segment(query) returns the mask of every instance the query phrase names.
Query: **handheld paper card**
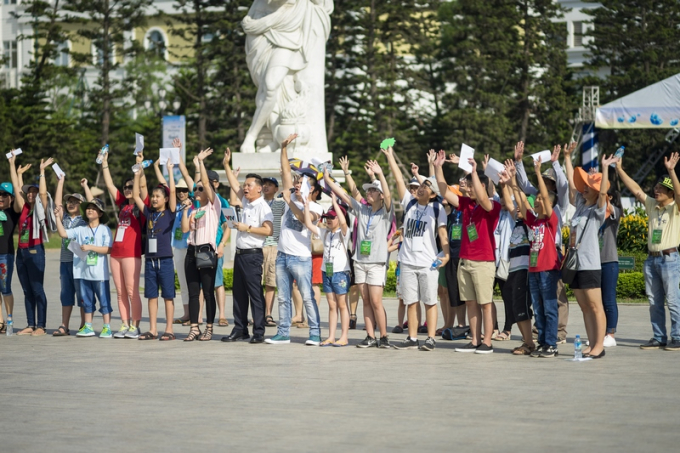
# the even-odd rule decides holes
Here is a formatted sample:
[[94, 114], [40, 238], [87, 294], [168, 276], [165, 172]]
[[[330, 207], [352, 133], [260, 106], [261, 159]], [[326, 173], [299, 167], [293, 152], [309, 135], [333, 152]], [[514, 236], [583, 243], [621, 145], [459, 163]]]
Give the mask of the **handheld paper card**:
[[138, 133], [135, 133], [135, 138], [136, 142], [135, 149], [133, 153], [135, 155], [140, 153], [144, 148], [144, 136]]
[[468, 161], [470, 158], [474, 158], [474, 149], [469, 146], [463, 143], [461, 146], [459, 168], [464, 171], [470, 173], [472, 172], [472, 167]]
[[543, 150], [543, 151], [531, 155], [531, 156], [535, 163], [539, 158], [540, 157], [542, 163], [550, 162], [552, 154], [551, 151], [547, 150]]
[[179, 165], [180, 161], [180, 148], [160, 148], [160, 165], [167, 165], [168, 160], [171, 160], [174, 165]]
[[485, 170], [484, 174], [491, 179], [492, 179], [495, 184], [499, 184], [500, 178], [500, 173], [506, 169], [503, 164], [499, 162], [492, 158], [491, 158], [487, 164], [486, 170]]
[[393, 147], [396, 142], [397, 141], [393, 138], [388, 138], [386, 139], [385, 139], [381, 142], [380, 147], [381, 149], [386, 150], [390, 147]]
[[14, 156], [16, 156], [20, 154], [22, 154], [22, 149], [20, 148], [18, 148], [13, 151]]
[[9, 159], [13, 157], [13, 153], [11, 152], [10, 152], [6, 154], [7, 159]]
[[57, 163], [54, 163], [52, 166], [53, 169], [58, 178], [58, 179], [62, 179], [65, 175], [65, 174], [62, 169], [61, 169]]
[[235, 228], [234, 227], [234, 222], [238, 222], [239, 221], [238, 216], [234, 208], [230, 207], [226, 208], [222, 208], [222, 212], [226, 220], [227, 224], [227, 226], [231, 229]]
[[71, 240], [69, 243], [68, 248], [70, 251], [74, 253], [77, 257], [83, 261], [87, 261], [87, 252], [83, 251], [81, 248], [80, 244], [78, 244], [75, 240]]
[[303, 179], [302, 184], [300, 190], [300, 195], [305, 199], [307, 199], [311, 191], [311, 187], [310, 185], [308, 176], [305, 175]]

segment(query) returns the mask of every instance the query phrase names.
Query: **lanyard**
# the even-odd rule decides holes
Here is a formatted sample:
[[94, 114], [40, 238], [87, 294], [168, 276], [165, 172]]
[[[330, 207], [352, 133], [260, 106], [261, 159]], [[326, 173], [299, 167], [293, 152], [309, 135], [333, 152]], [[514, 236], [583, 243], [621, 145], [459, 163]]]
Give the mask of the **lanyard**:
[[468, 226], [471, 224], [473, 224], [473, 216], [476, 210], [479, 206], [477, 203], [470, 213], [469, 221]]
[[335, 233], [329, 231], [328, 235], [330, 236], [328, 251], [328, 256], [326, 260], [326, 262], [332, 262], [331, 257], [333, 245], [333, 241]]
[[419, 209], [416, 209], [416, 229], [420, 228], [419, 227], [420, 222], [426, 211], [428, 207], [427, 205], [421, 212]]
[[98, 225], [96, 229], [92, 230], [92, 228], [88, 226], [88, 227], [92, 233], [93, 236], [92, 241], [92, 245], [96, 244], [95, 243], [96, 233], [100, 225]]
[[164, 215], [165, 211], [161, 211], [163, 212], [157, 212], [155, 218], [153, 217], [153, 213], [150, 217], [148, 225], [150, 233], [155, 237], [155, 233], [154, 229], [157, 223], [158, 219]]
[[365, 236], [368, 237], [369, 235], [369, 230], [372, 222], [372, 218], [382, 211], [382, 206], [379, 210], [374, 213], [371, 210], [371, 214], [369, 214], [369, 217], [366, 228], [366, 232]]
[[661, 224], [662, 218], [663, 220], [663, 216], [665, 213], [666, 209], [664, 206], [664, 208], [658, 211], [659, 212], [657, 216], [657, 229], [662, 229]]

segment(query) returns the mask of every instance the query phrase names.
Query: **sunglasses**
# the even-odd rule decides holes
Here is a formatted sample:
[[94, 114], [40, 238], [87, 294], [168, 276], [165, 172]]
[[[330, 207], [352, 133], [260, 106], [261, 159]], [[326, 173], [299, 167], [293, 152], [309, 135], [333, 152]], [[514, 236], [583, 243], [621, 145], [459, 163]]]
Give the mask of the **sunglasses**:
[[189, 193], [189, 190], [187, 189], [176, 189], [176, 192], [179, 193]]
[[334, 216], [327, 216], [324, 218], [328, 221], [329, 220], [334, 220], [338, 217]]
[[133, 187], [135, 186], [131, 185], [126, 185], [125, 187], [124, 185], [124, 190], [133, 190]]
[[10, 195], [8, 193], [4, 192], [2, 193], [0, 193], [0, 197], [9, 197]]
[[204, 187], [202, 186], [197, 186], [196, 189], [198, 192], [202, 192], [204, 191]]
[[81, 203], [79, 200], [68, 200], [67, 203], [67, 205], [77, 205]]

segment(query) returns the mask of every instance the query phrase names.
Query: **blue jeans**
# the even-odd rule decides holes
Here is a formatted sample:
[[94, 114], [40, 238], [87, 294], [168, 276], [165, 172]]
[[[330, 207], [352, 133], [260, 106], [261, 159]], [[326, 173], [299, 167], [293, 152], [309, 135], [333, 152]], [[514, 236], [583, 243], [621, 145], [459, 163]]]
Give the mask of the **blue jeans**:
[[73, 306], [77, 302], [78, 307], [83, 307], [82, 299], [80, 293], [80, 285], [74, 281], [73, 272], [73, 262], [60, 262], [60, 280], [61, 284], [60, 301], [62, 306]]
[[12, 295], [12, 278], [14, 271], [15, 256], [12, 254], [4, 254], [0, 256], [0, 292], [4, 295]]
[[558, 317], [557, 282], [559, 278], [559, 271], [546, 271], [542, 272], [529, 272], [529, 284], [532, 303], [535, 315], [535, 324], [538, 331], [538, 344], [556, 347], [557, 343]]
[[100, 313], [103, 315], [110, 314], [112, 311], [110, 300], [110, 284], [108, 280], [104, 281], [93, 281], [81, 279], [77, 279], [80, 285], [80, 291], [82, 295], [84, 308], [84, 312], [88, 314], [94, 313], [96, 306], [95, 296], [100, 303]]
[[[28, 248], [19, 248], [17, 251], [16, 263], [17, 271], [25, 298], [25, 306], [27, 318], [27, 326], [46, 328], [46, 320], [47, 302], [44, 290], [45, 255], [44, 246], [41, 244]], [[36, 321], [36, 310], [37, 312], [37, 324]]]
[[279, 319], [277, 335], [289, 337], [292, 313], [291, 297], [293, 281], [296, 281], [301, 294], [307, 315], [310, 328], [309, 337], [315, 336], [320, 337], [320, 318], [318, 308], [315, 301], [311, 283], [312, 273], [312, 257], [302, 257], [286, 254], [279, 251], [276, 260], [276, 273], [278, 292]]
[[644, 271], [646, 291], [650, 306], [650, 317], [653, 331], [654, 339], [662, 343], [667, 343], [667, 337], [664, 300], [667, 302], [671, 320], [671, 338], [680, 341], [680, 255], [675, 252], [667, 256], [655, 257], [648, 257], [644, 264]]
[[618, 321], [618, 308], [616, 298], [616, 292], [619, 270], [618, 262], [609, 262], [601, 264], [601, 286], [602, 298], [606, 319], [606, 334], [615, 334]]

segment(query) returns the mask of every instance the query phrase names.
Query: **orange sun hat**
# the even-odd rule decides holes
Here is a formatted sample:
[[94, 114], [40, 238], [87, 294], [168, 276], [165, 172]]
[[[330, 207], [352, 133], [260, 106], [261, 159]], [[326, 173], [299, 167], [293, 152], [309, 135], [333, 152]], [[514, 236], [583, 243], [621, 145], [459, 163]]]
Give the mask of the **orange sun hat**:
[[[574, 173], [574, 184], [576, 188], [580, 193], [584, 192], [586, 186], [587, 186], [597, 192], [599, 192], [601, 187], [602, 177], [602, 173], [598, 173], [590, 174], [585, 171], [582, 167], [576, 167]], [[609, 190], [609, 184], [606, 189]]]

